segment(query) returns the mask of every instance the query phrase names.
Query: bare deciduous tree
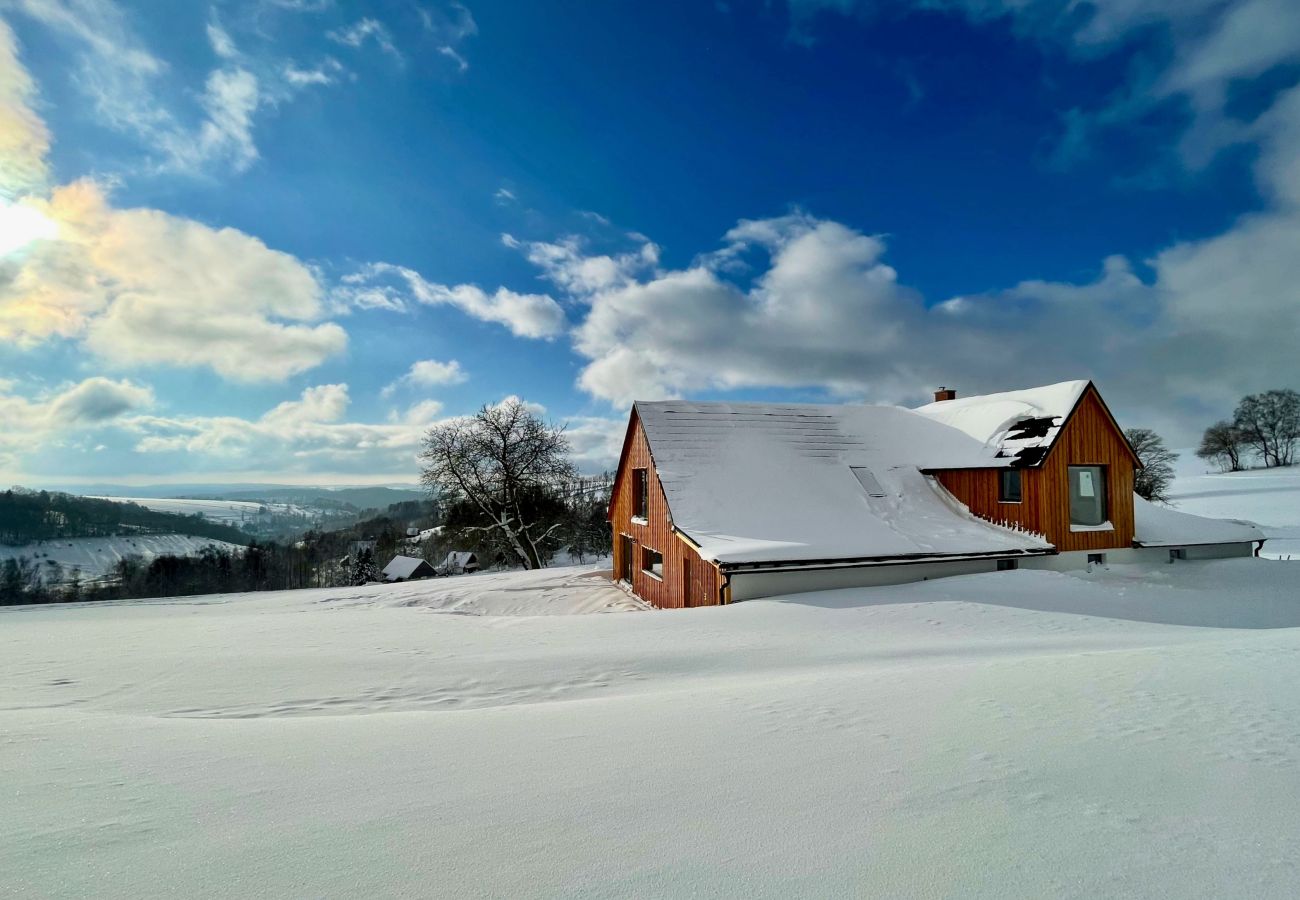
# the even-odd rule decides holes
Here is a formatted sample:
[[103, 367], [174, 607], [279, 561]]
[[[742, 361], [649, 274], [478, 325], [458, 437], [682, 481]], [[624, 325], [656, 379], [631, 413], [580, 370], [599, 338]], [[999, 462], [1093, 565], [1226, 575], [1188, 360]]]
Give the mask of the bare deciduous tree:
[[546, 562], [540, 546], [550, 533], [564, 526], [564, 521], [530, 521], [526, 513], [538, 493], [552, 492], [576, 477], [576, 470], [569, 460], [570, 445], [562, 427], [548, 424], [532, 413], [521, 401], [513, 398], [495, 406], [484, 406], [476, 415], [435, 426], [425, 435], [421, 457], [423, 465], [422, 481], [447, 504], [462, 500], [477, 506], [527, 569], [541, 568]]
[[1246, 446], [1243, 436], [1231, 422], [1225, 420], [1216, 423], [1206, 429], [1196, 455], [1200, 458], [1218, 465], [1223, 469], [1229, 471], [1239, 471], [1243, 468], [1241, 458]]
[[1134, 492], [1148, 500], [1168, 500], [1167, 492], [1174, 479], [1173, 464], [1179, 455], [1166, 447], [1162, 438], [1151, 429], [1131, 428], [1123, 432], [1144, 467], [1135, 472]]
[[1244, 397], [1235, 411], [1233, 423], [1244, 439], [1258, 451], [1266, 466], [1284, 466], [1293, 464], [1296, 445], [1300, 438], [1300, 394], [1293, 390], [1273, 390]]

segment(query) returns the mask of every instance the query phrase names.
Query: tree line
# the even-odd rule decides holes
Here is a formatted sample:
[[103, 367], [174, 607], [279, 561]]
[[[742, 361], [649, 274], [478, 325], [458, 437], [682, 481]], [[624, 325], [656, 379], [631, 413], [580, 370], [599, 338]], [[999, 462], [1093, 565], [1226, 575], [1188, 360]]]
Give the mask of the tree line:
[[199, 515], [182, 515], [152, 510], [134, 503], [105, 500], [54, 492], [11, 489], [0, 494], [0, 544], [22, 546], [38, 541], [66, 538], [100, 537], [124, 534], [183, 534], [242, 544], [248, 543], [248, 535], [239, 529], [206, 519]]

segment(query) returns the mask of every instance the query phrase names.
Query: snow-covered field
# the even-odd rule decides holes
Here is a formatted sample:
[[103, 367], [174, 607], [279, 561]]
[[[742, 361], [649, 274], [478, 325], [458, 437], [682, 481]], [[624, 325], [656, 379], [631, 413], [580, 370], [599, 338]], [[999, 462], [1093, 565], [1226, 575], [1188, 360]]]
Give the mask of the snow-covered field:
[[470, 576], [400, 585], [0, 611], [0, 893], [25, 897], [305, 897], [309, 896], [584, 897], [722, 896], [727, 897], [1295, 897], [1300, 890], [1300, 565], [1249, 558], [1072, 575], [1019, 571], [680, 611], [530, 617], [463, 614], [587, 611], [636, 607], [600, 577], [580, 569]]
[[290, 504], [229, 500], [208, 500], [136, 497], [103, 496], [94, 498], [135, 504], [154, 511], [182, 515], [200, 515], [211, 520], [233, 525], [257, 518], [259, 511], [264, 508], [275, 514], [288, 515], [303, 515], [314, 511], [307, 508]]
[[83, 580], [94, 580], [103, 577], [125, 556], [138, 556], [147, 561], [161, 555], [196, 556], [204, 547], [212, 546], [234, 552], [242, 552], [244, 548], [234, 544], [208, 538], [173, 534], [163, 535], [123, 535], [107, 537], [54, 539], [21, 546], [0, 545], [0, 560], [25, 556], [43, 567], [49, 561], [56, 562], [62, 568], [64, 577], [70, 576], [73, 569], [78, 569]]
[[1278, 558], [1289, 557], [1300, 561], [1300, 466], [1252, 470], [1234, 473], [1218, 473], [1194, 456], [1190, 450], [1182, 450], [1176, 468], [1176, 477], [1171, 492], [1171, 503], [1181, 511], [1209, 517], [1247, 519], [1272, 528], [1275, 533], [1287, 535], [1285, 539], [1271, 539], [1265, 544], [1263, 555]]

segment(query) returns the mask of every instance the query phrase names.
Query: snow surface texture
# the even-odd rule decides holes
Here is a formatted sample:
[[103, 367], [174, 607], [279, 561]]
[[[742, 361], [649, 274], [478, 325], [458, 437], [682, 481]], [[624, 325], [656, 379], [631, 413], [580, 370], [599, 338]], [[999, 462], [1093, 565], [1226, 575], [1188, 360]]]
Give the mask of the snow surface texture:
[[[1000, 528], [975, 517], [919, 468], [995, 465], [985, 447], [964, 433], [903, 408], [859, 405], [771, 405], [669, 401], [636, 403], [676, 527], [698, 544], [703, 558], [727, 562], [870, 558], [922, 555], [936, 556], [1043, 550], [1051, 546], [1040, 537]], [[852, 466], [868, 469], [880, 491], [869, 491]]]
[[[917, 408], [915, 412], [962, 431], [992, 450], [1010, 458], [1020, 451], [1033, 448], [1049, 448], [1055, 440], [1065, 419], [1075, 407], [1090, 382], [1079, 380], [1014, 391], [940, 401]], [[1054, 419], [1054, 423], [1039, 436], [1017, 437], [1013, 426], [1026, 419]]]
[[0, 611], [0, 771], [4, 771], [0, 853], [3, 892], [20, 897], [849, 897], [1295, 897], [1300, 889], [1294, 846], [1300, 812], [1300, 565], [1245, 559], [1069, 575], [1025, 570], [691, 610], [517, 618], [441, 614], [448, 611], [595, 609], [631, 603], [600, 577], [575, 570], [471, 576], [392, 586]]
[[60, 565], [65, 579], [71, 576], [72, 569], [79, 569], [83, 580], [94, 580], [104, 577], [123, 557], [138, 556], [148, 561], [162, 555], [195, 556], [208, 546], [240, 554], [246, 549], [238, 545], [203, 537], [170, 534], [166, 535], [122, 535], [109, 537], [71, 538], [35, 542], [21, 546], [0, 545], [0, 560], [25, 556], [43, 567], [50, 559]]
[[1189, 450], [1179, 450], [1180, 457], [1176, 465], [1176, 477], [1171, 490], [1171, 504], [1180, 511], [1201, 516], [1243, 519], [1259, 524], [1269, 540], [1265, 543], [1262, 556], [1300, 560], [1300, 466], [1253, 470], [1234, 473], [1207, 471], [1206, 464]]

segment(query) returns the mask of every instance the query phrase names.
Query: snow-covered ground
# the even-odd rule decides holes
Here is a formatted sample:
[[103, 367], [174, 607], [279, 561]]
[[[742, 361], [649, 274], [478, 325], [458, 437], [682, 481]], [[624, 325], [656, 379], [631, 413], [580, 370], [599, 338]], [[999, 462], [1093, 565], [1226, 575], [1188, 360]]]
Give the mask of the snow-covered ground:
[[1221, 473], [1208, 466], [1189, 450], [1182, 450], [1176, 466], [1176, 476], [1171, 492], [1171, 502], [1178, 510], [1202, 516], [1243, 519], [1272, 527], [1270, 531], [1287, 537], [1266, 541], [1263, 556], [1300, 560], [1300, 466]]
[[256, 519], [263, 508], [280, 515], [305, 515], [317, 511], [293, 504], [230, 500], [209, 500], [166, 498], [103, 496], [94, 498], [136, 504], [157, 512], [185, 515], [200, 515], [211, 520], [233, 525]]
[[122, 535], [107, 537], [54, 539], [20, 546], [0, 545], [0, 562], [7, 558], [27, 557], [43, 567], [49, 561], [56, 562], [62, 569], [64, 578], [69, 577], [74, 569], [79, 570], [83, 580], [95, 580], [104, 576], [125, 556], [138, 556], [147, 561], [161, 555], [188, 556], [198, 555], [204, 547], [212, 546], [234, 552], [242, 552], [244, 548], [238, 545], [208, 538], [173, 534], [163, 535]]
[[877, 589], [814, 594], [704, 609], [562, 616], [448, 615], [609, 610], [636, 605], [588, 569], [478, 575], [391, 586], [0, 610], [0, 892], [16, 896], [815, 897], [1292, 897], [1300, 893], [1300, 690], [1300, 565], [1245, 559], [1068, 575], [1024, 570]]

